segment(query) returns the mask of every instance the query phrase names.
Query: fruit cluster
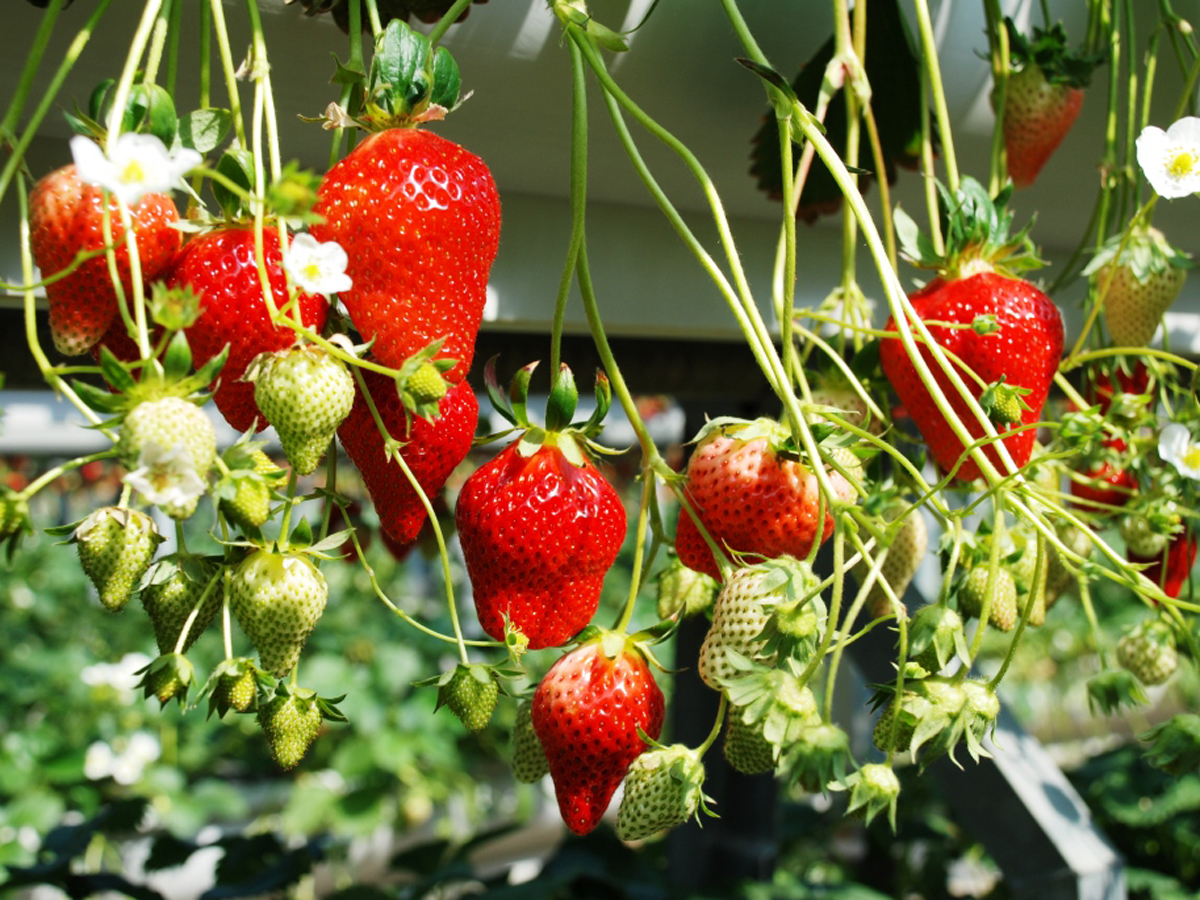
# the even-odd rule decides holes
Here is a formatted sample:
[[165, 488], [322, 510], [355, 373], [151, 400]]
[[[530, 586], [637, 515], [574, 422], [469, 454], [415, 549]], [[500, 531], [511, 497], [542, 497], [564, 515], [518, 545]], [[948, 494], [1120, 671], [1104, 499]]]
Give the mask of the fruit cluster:
[[[160, 654], [143, 672], [145, 695], [255, 716], [280, 766], [297, 766], [340, 702], [299, 684], [301, 654], [331, 597], [322, 568], [338, 557], [366, 565], [357, 499], [338, 491], [339, 447], [356, 469], [388, 546], [400, 556], [430, 527], [440, 548], [453, 635], [418, 626], [458, 650], [456, 663], [423, 681], [472, 734], [488, 727], [501, 696], [514, 695], [513, 772], [524, 783], [551, 777], [564, 823], [579, 835], [596, 828], [623, 783], [616, 833], [640, 841], [708, 811], [704, 755], [719, 739], [728, 764], [745, 773], [773, 772], [802, 791], [846, 790], [849, 813], [895, 818], [897, 760], [986, 754], [999, 707], [996, 690], [1028, 628], [1053, 627], [1054, 604], [1076, 593], [1095, 627], [1102, 670], [1088, 685], [1091, 703], [1106, 713], [1137, 702], [1199, 652], [1184, 592], [1198, 551], [1192, 520], [1200, 506], [1200, 403], [1180, 372], [1195, 364], [1149, 345], [1190, 264], [1140, 212], [1079, 268], [1089, 285], [1087, 326], [1071, 350], [1058, 306], [1027, 274], [1042, 263], [1008, 206], [1016, 188], [1030, 187], [1073, 121], [1094, 59], [1070, 57], [1060, 27], [1024, 39], [1007, 23], [1013, 55], [998, 66], [997, 100], [1011, 179], [948, 178], [926, 235], [899, 209], [893, 216], [904, 260], [934, 276], [908, 295], [880, 250], [889, 314], [879, 329], [865, 322], [862, 291], [849, 280], [832, 295], [846, 316], [836, 346], [804, 326], [807, 316], [782, 303], [782, 351], [748, 299], [737, 313], [779, 405], [774, 416], [713, 418], [699, 431], [682, 472], [669, 467], [650, 438], [599, 324], [577, 206], [570, 261], [603, 359], [592, 415], [577, 422], [578, 389], [554, 333], [545, 417], [530, 416], [531, 363], [501, 388], [492, 362], [482, 367], [483, 387], [507, 430], [478, 438], [479, 402], [470, 376], [491, 267], [500, 247], [500, 196], [484, 161], [427, 128], [459, 103], [459, 68], [443, 46], [403, 24], [408, 15], [465, 13], [466, 6], [407, 1], [380, 19], [369, 71], [339, 67], [344, 96], [321, 120], [331, 129], [369, 132], [320, 178], [266, 163], [278, 150], [249, 144], [240, 122], [209, 109], [183, 119], [153, 79], [96, 90], [87, 114], [73, 115], [75, 163], [43, 177], [28, 195], [28, 264], [40, 267], [56, 350], [93, 364], [42, 367], [48, 381], [79, 404], [112, 446], [0, 495], [0, 536], [13, 547], [30, 529], [28, 498], [64, 469], [110, 457], [125, 469], [120, 498], [56, 532], [69, 537], [103, 607], [118, 613], [139, 595]], [[720, 699], [719, 718], [700, 747], [662, 742], [665, 713], [654, 648], [687, 616], [709, 619], [695, 670]], [[895, 679], [875, 693], [877, 761], [859, 764], [831, 703], [842, 652], [880, 624], [895, 630]], [[475, 445], [507, 441], [460, 484], [451, 515], [483, 640], [465, 640], [436, 502]], [[615, 397], [639, 437], [643, 491], [634, 516], [605, 474], [599, 437]], [[769, 85], [777, 112], [821, 157], [847, 197], [855, 193], [848, 169], [776, 72], [748, 60]], [[580, 62], [604, 71], [598, 49], [624, 46], [574, 0], [552, 4]], [[1142, 602], [1144, 616], [1108, 649], [1088, 591], [1101, 578]], [[628, 600], [611, 628], [597, 623], [602, 587], [633, 530], [634, 560]], [[225, 659], [199, 684], [187, 652], [218, 621]], [[207, 500], [215, 513], [215, 552], [188, 550], [183, 527]], [[1160, 757], [1198, 733], [1189, 719], [1154, 731]], [[1005, 641], [999, 674], [985, 681], [974, 667], [988, 638]], [[655, 574], [658, 623], [636, 630], [633, 609]], [[908, 589], [927, 562], [942, 580], [931, 603]], [[352, 22], [357, 3], [304, 2], [305, 10]], [[205, 406], [209, 401], [241, 437], [222, 450]], [[286, 465], [277, 467], [257, 434], [272, 427]], [[183, 218], [169, 193], [193, 177]], [[301, 517], [303, 502], [324, 501], [320, 524]], [[1198, 151], [1165, 167], [1175, 179], [1200, 158]], [[257, 655], [234, 654], [234, 621]], [[260, 57], [249, 68], [262, 86], [270, 69]], [[200, 202], [207, 184], [219, 213]]]

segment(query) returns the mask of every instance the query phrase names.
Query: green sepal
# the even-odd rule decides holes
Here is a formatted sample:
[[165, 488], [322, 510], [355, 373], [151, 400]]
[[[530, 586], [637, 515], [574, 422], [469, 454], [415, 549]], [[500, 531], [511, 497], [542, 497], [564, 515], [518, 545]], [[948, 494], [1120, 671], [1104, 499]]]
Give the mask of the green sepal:
[[208, 361], [189, 378], [184, 381], [189, 391], [201, 390], [211, 384], [223, 368], [228, 357], [230, 348], [227, 344], [219, 354]]
[[791, 140], [798, 144], [803, 143], [806, 137], [798, 122], [801, 118], [812, 128], [824, 135], [825, 131], [824, 124], [810, 113], [798, 97], [792, 86], [780, 73], [769, 67], [745, 58], [736, 58], [737, 62], [761, 78], [777, 92], [770, 95], [777, 120], [788, 121]]
[[158, 325], [170, 331], [178, 331], [191, 327], [199, 317], [202, 311], [202, 298], [192, 285], [186, 284], [181, 287], [168, 287], [164, 282], [154, 282], [151, 287], [149, 306], [152, 320]]
[[1200, 771], [1200, 715], [1192, 713], [1180, 713], [1137, 736], [1139, 740], [1152, 743], [1146, 752], [1146, 759], [1154, 766], [1179, 777]]
[[412, 112], [418, 101], [427, 95], [430, 87], [426, 70], [429, 53], [429, 43], [426, 37], [414, 31], [403, 21], [397, 19], [390, 21], [377, 42], [370, 72], [369, 89], [371, 102], [380, 105], [386, 112], [396, 115]]
[[515, 426], [519, 425], [510, 401], [503, 391], [499, 384], [495, 369], [497, 357], [493, 356], [485, 363], [484, 374], [485, 390], [495, 411]]
[[429, 98], [431, 104], [450, 109], [454, 107], [458, 101], [461, 88], [461, 75], [456, 62], [448, 50], [443, 46], [438, 46], [435, 50], [430, 68], [431, 72]]
[[1142, 284], [1153, 275], [1162, 275], [1173, 269], [1186, 270], [1194, 267], [1195, 263], [1187, 253], [1172, 246], [1161, 231], [1151, 226], [1142, 226], [1131, 231], [1127, 237], [1122, 233], [1110, 237], [1101, 247], [1083, 271], [1085, 276], [1093, 276], [1103, 267], [1112, 264], [1128, 268]]
[[1068, 39], [1061, 21], [1048, 28], [1034, 27], [1032, 38], [1028, 38], [1019, 31], [1011, 17], [1006, 17], [1004, 25], [1008, 32], [1010, 60], [1019, 68], [1031, 63], [1039, 68], [1048, 83], [1073, 87], [1087, 87], [1095, 68], [1106, 60], [1103, 53], [1074, 53], [1069, 50]]
[[577, 27], [595, 40], [598, 45], [611, 52], [622, 52], [628, 50], [628, 44], [621, 35], [596, 21], [587, 10], [586, 5], [578, 0], [554, 0], [552, 7], [556, 15], [564, 25]]
[[137, 686], [143, 688], [145, 698], [153, 696], [159, 700], [160, 707], [164, 707], [174, 698], [182, 707], [185, 703], [188, 690], [195, 680], [194, 667], [182, 654], [169, 653], [161, 655], [135, 674], [143, 676]]
[[547, 431], [558, 432], [569, 426], [578, 402], [578, 392], [572, 370], [563, 362], [556, 375], [548, 398], [545, 419]]
[[293, 529], [286, 539], [290, 549], [296, 549], [309, 548], [313, 543], [313, 534], [311, 526], [305, 516], [301, 516]]
[[104, 119], [108, 110], [107, 99], [110, 93], [117, 83], [115, 78], [109, 78], [101, 81], [95, 86], [89, 96], [87, 118], [97, 122]]
[[1113, 714], [1125, 707], [1133, 707], [1147, 704], [1149, 701], [1140, 683], [1132, 673], [1123, 669], [1107, 669], [1090, 678], [1086, 683], [1089, 709], [1092, 713]]
[[255, 180], [254, 157], [249, 150], [242, 148], [234, 148], [223, 153], [216, 165], [215, 170], [246, 193], [240, 195], [218, 179], [211, 179], [212, 192], [225, 217], [230, 220], [243, 219], [248, 211], [247, 197], [254, 189]]
[[126, 404], [123, 395], [113, 393], [103, 388], [81, 381], [72, 381], [72, 387], [77, 396], [92, 410], [104, 414], [114, 414], [124, 409]]
[[127, 391], [134, 387], [137, 382], [123, 364], [112, 352], [107, 345], [100, 344], [100, 363], [101, 371], [104, 377], [112, 387], [115, 392], [122, 393]]
[[160, 139], [166, 147], [171, 148], [175, 142], [178, 131], [178, 120], [173, 99], [166, 89], [156, 84], [143, 84], [132, 85], [129, 101], [122, 130], [136, 130], [148, 133]]
[[166, 379], [171, 382], [182, 381], [191, 373], [193, 359], [191, 350], [185, 332], [179, 331], [171, 338], [163, 358], [163, 368]]
[[329, 559], [336, 558], [329, 551], [337, 550], [341, 548], [354, 532], [354, 528], [348, 528], [336, 532], [332, 532], [322, 539], [304, 547], [305, 553], [323, 559]]
[[603, 422], [611, 408], [612, 398], [612, 391], [611, 384], [607, 376], [603, 371], [598, 369], [596, 373], [594, 392], [596, 404], [592, 414], [585, 423], [578, 427], [579, 431], [589, 438], [598, 435], [603, 429]]

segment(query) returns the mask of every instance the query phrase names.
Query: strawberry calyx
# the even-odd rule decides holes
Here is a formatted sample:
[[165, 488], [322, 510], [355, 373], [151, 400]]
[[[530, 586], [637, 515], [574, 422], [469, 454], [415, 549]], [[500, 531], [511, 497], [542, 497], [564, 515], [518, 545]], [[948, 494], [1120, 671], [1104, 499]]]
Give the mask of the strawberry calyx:
[[[1194, 267], [1195, 263], [1187, 253], [1172, 246], [1161, 231], [1147, 224], [1137, 224], [1127, 234], [1121, 233], [1113, 236], [1104, 243], [1083, 271], [1085, 276], [1094, 276], [1107, 266], [1120, 266], [1128, 269], [1140, 283], [1144, 283], [1152, 276], [1165, 274], [1171, 270], [1186, 270]], [[1100, 287], [1104, 288], [1102, 275]]]
[[216, 378], [228, 358], [229, 346], [196, 370], [192, 371], [192, 354], [185, 333], [180, 331], [170, 339], [161, 358], [146, 366], [140, 379], [135, 379], [126, 366], [104, 345], [100, 351], [100, 369], [112, 392], [85, 382], [74, 382], [73, 387], [84, 402], [96, 412], [120, 416], [143, 402], [170, 397], [179, 397], [201, 405], [209, 399], [205, 390]]
[[1044, 266], [1045, 262], [1039, 257], [1029, 236], [1032, 221], [1013, 233], [1013, 213], [1006, 208], [1014, 192], [1013, 184], [1007, 184], [993, 199], [983, 185], [973, 178], [964, 177], [957, 192], [953, 196], [943, 184], [938, 184], [945, 250], [941, 255], [937, 253], [931, 240], [921, 232], [916, 222], [901, 209], [896, 210], [896, 230], [900, 240], [902, 256], [916, 267], [936, 270], [939, 277], [947, 281], [964, 279], [977, 274], [992, 272], [1013, 279], [1025, 272]]
[[1039, 68], [1049, 84], [1080, 88], [1087, 86], [1094, 69], [1106, 59], [1103, 54], [1073, 52], [1069, 49], [1067, 36], [1061, 21], [1048, 28], [1034, 27], [1031, 37], [1023, 35], [1010, 17], [1006, 17], [1005, 26], [1008, 32], [1010, 64], [1018, 71], [1031, 64]]
[[516, 431], [522, 431], [517, 450], [522, 457], [529, 458], [543, 448], [556, 448], [574, 466], [581, 468], [589, 464], [593, 455], [614, 452], [593, 440], [603, 429], [603, 421], [611, 407], [611, 386], [603, 371], [597, 371], [595, 386], [596, 407], [586, 420], [572, 421], [578, 402], [578, 391], [573, 373], [566, 364], [562, 364], [552, 384], [546, 407], [544, 427], [533, 424], [528, 414], [528, 389], [537, 361], [524, 366], [514, 375], [506, 395], [499, 385], [495, 371], [494, 356], [485, 367], [485, 385], [492, 404], [498, 414], [514, 426], [481, 439], [485, 444]]

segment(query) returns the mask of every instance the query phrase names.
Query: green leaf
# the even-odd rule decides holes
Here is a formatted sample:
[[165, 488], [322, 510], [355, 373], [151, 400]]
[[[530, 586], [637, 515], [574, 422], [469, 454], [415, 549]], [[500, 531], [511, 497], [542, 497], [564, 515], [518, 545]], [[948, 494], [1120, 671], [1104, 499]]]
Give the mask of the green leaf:
[[[253, 191], [255, 179], [254, 156], [249, 150], [242, 148], [228, 150], [220, 157], [215, 170], [247, 194]], [[226, 218], [239, 218], [246, 207], [245, 196], [232, 189], [218, 180], [212, 179], [212, 191]]]
[[456, 62], [448, 50], [442, 46], [438, 46], [434, 53], [431, 66], [431, 86], [429, 99], [431, 103], [450, 109], [454, 107], [458, 100], [461, 87], [461, 76]]
[[548, 431], [561, 431], [569, 425], [574, 414], [578, 400], [578, 393], [573, 374], [566, 364], [562, 363], [552, 385], [547, 404], [545, 422]]
[[100, 364], [103, 375], [116, 392], [126, 392], [135, 386], [137, 382], [123, 364], [112, 352], [107, 346], [102, 344], [100, 348]]
[[181, 142], [184, 146], [196, 150], [202, 154], [206, 154], [222, 144], [232, 129], [233, 121], [232, 113], [228, 110], [216, 108], [205, 108], [188, 113], [180, 119], [178, 129]]
[[165, 146], [170, 147], [174, 144], [178, 130], [178, 120], [173, 99], [169, 93], [161, 86], [152, 83], [134, 85], [131, 90], [129, 106], [134, 120], [131, 130], [135, 128], [159, 138]]

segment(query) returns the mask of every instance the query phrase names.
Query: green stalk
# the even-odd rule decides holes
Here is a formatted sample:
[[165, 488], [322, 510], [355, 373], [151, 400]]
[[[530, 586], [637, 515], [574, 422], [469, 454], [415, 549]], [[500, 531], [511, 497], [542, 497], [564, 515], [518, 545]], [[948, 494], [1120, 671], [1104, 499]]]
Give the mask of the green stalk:
[[646, 543], [648, 513], [657, 482], [653, 477], [644, 477], [637, 522], [634, 557], [631, 569], [631, 582], [629, 592], [619, 620], [613, 630], [623, 633], [627, 633], [641, 586], [643, 571], [644, 548]]
[[0, 136], [7, 140], [9, 136], [15, 134], [25, 104], [31, 92], [38, 69], [43, 59], [59, 15], [63, 7], [61, 3], [51, 3], [44, 13], [26, 58], [15, 89], [0, 125]]
[[[1036, 586], [1042, 584], [1046, 572], [1047, 554], [1045, 537], [1039, 532], [1036, 541], [1036, 559], [1033, 580], [1034, 590], [1030, 591], [1018, 623], [1001, 666], [989, 684], [989, 689], [995, 691], [1002, 680], [1013, 660], [1017, 646], [1026, 627], [1034, 604]], [[1042, 589], [1044, 598], [1044, 584]]]
[[1007, 86], [1010, 70], [1009, 34], [1003, 19], [998, 0], [984, 0], [993, 79], [992, 104], [994, 115], [989, 171], [989, 194], [994, 198], [1003, 187], [1006, 180], [1005, 149], [1003, 130]]
[[458, 18], [471, 4], [472, 0], [456, 0], [443, 15], [428, 36], [431, 47], [435, 47], [452, 25], [456, 22]]
[[946, 172], [946, 183], [951, 194], [956, 194], [959, 186], [959, 171], [953, 142], [951, 123], [943, 86], [936, 43], [928, 7], [927, 0], [915, 0], [922, 54], [929, 77], [934, 103]]
[[216, 35], [219, 54], [221, 59], [237, 143], [242, 147], [246, 147], [247, 143], [238, 87], [238, 81], [225, 20], [222, 0], [209, 0], [213, 23], [213, 29]]
[[[101, 17], [111, 4], [112, 0], [99, 0], [98, 4], [84, 26], [77, 34], [66, 51], [62, 62], [52, 78], [19, 140], [15, 143], [0, 175], [0, 199], [4, 196], [15, 173], [24, 162], [25, 153], [49, 111], [54, 105], [60, 91], [71, 70], [88, 43]], [[23, 108], [24, 97], [19, 102], [15, 96], [8, 113], [17, 120]], [[11, 128], [5, 128], [6, 135], [15, 129], [15, 120]], [[40, 30], [38, 38], [44, 37]]]
[[119, 134], [123, 115], [133, 83], [139, 67], [139, 62], [145, 50], [156, 21], [163, 0], [146, 0], [146, 5], [130, 45], [123, 70], [117, 82], [113, 97], [113, 103], [107, 125], [106, 151], [110, 153]]
[[[361, 0], [349, 0], [349, 56], [346, 67], [351, 70], [361, 72], [365, 71], [362, 34]], [[328, 168], [332, 168], [339, 160], [346, 129], [339, 127], [334, 129], [328, 164]], [[339, 105], [346, 109], [349, 105], [356, 85], [346, 84], [342, 88]]]

